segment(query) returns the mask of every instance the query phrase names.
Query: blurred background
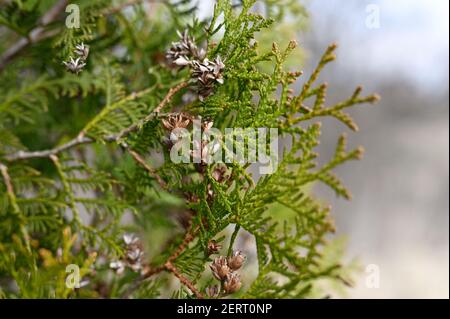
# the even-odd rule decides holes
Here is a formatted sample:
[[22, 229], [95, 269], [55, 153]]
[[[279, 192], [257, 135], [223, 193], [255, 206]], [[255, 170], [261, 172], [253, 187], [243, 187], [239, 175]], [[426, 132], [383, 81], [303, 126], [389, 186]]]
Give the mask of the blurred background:
[[[321, 77], [330, 84], [328, 104], [348, 98], [356, 85], [363, 85], [366, 93], [378, 92], [382, 98], [378, 105], [355, 108], [352, 112], [361, 130], [355, 135], [348, 131], [350, 145], [363, 145], [366, 149], [364, 161], [348, 163], [336, 171], [353, 193], [353, 200], [349, 202], [335, 198], [331, 191], [318, 185], [316, 191], [332, 203], [338, 234], [348, 237], [348, 257], [358, 257], [363, 273], [358, 277], [355, 288], [350, 290], [348, 297], [357, 298], [449, 298], [449, 45], [449, 2], [445, 0], [381, 0], [375, 1], [345, 0], [300, 1], [306, 7], [308, 15], [306, 27], [295, 34], [305, 56], [299, 62], [306, 75], [315, 65], [328, 44], [338, 42], [337, 60], [326, 68]], [[338, 135], [348, 129], [334, 120], [324, 120], [322, 141], [319, 151], [324, 161], [332, 155]], [[380, 280], [378, 289], [366, 286], [370, 265], [376, 265], [379, 270]], [[209, 14], [212, 9], [212, 1], [201, 1], [201, 13]]]

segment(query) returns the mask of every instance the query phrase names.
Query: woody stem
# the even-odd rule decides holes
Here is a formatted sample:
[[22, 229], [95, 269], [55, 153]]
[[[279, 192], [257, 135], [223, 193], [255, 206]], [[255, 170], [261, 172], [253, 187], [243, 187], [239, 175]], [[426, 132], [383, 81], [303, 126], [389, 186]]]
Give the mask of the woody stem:
[[174, 274], [179, 280], [182, 284], [189, 288], [191, 291], [197, 298], [202, 299], [204, 298], [203, 294], [202, 294], [197, 290], [192, 282], [187, 278], [181, 274], [178, 270], [171, 262], [167, 261], [164, 265], [165, 269], [170, 272]]

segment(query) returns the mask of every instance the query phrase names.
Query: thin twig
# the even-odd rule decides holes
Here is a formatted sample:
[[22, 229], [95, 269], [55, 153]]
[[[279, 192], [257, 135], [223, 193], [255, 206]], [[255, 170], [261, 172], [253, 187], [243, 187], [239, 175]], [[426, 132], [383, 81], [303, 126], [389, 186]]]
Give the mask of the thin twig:
[[233, 250], [234, 243], [240, 230], [241, 226], [239, 224], [235, 224], [235, 228], [233, 232], [230, 240], [229, 247], [227, 252], [227, 256], [230, 257], [231, 257]]
[[24, 216], [22, 215], [19, 207], [17, 203], [17, 200], [11, 178], [8, 172], [8, 167], [0, 162], [0, 172], [3, 178], [4, 182], [6, 186], [7, 195], [13, 210], [13, 213], [19, 218], [20, 224], [20, 230], [24, 239], [27, 250], [31, 255], [30, 237], [27, 229], [26, 229]]
[[[187, 247], [195, 238], [195, 236], [198, 230], [198, 228], [194, 231], [192, 233], [192, 217], [189, 222], [189, 226], [185, 234], [182, 242], [167, 259], [166, 262], [172, 262], [176, 260]], [[157, 266], [159, 267], [150, 268], [143, 274], [142, 279], [145, 279], [150, 277], [166, 269], [165, 268], [164, 266]]]
[[127, 128], [123, 130], [116, 136], [116, 140], [118, 140], [141, 127], [145, 124], [150, 121], [156, 116], [158, 116], [162, 109], [170, 102], [174, 95], [182, 89], [188, 86], [189, 82], [185, 81], [180, 83], [174, 87], [170, 89], [166, 95], [156, 108], [155, 108], [153, 112], [148, 115], [141, 121], [132, 125]]
[[170, 89], [168, 93], [165, 97], [155, 109], [154, 112], [156, 113], [160, 113], [163, 107], [168, 104], [176, 93], [182, 89], [188, 86], [189, 82], [187, 81], [185, 81], [180, 83], [174, 87]]
[[0, 171], [4, 180], [5, 186], [6, 184], [6, 189], [8, 194], [14, 194], [13, 185], [12, 187], [11, 179], [9, 175], [7, 166], [3, 165], [5, 164], [0, 163]]
[[[172, 262], [178, 258], [181, 254], [195, 238], [195, 236], [198, 230], [192, 231], [192, 227], [190, 226], [186, 232], [185, 236], [182, 242], [178, 247], [167, 260], [168, 262]], [[192, 221], [189, 222], [192, 224]]]
[[164, 266], [166, 270], [174, 274], [179, 280], [182, 284], [189, 288], [194, 295], [199, 299], [203, 299], [204, 297], [195, 287], [193, 283], [187, 278], [181, 274], [178, 270], [171, 262], [167, 261]]
[[[61, 0], [50, 9], [39, 21], [37, 26], [29, 32], [29, 33], [26, 37], [22, 37], [17, 41], [0, 56], [0, 72], [5, 68], [7, 64], [21, 53], [21, 51], [30, 45], [36, 43], [60, 33], [60, 28], [50, 31], [45, 29], [45, 27], [56, 20], [60, 14], [68, 4], [68, 0]], [[116, 14], [127, 7], [146, 2], [157, 2], [166, 3], [162, 0], [130, 0], [115, 7], [106, 9], [102, 13], [104, 16]]]
[[124, 145], [129, 154], [135, 159], [135, 161], [139, 163], [149, 174], [151, 176], [155, 178], [159, 184], [163, 189], [167, 189], [167, 185], [165, 181], [160, 177], [152, 167], [145, 162], [145, 161], [138, 153], [131, 149], [126, 145]]
[[166, 266], [167, 262], [168, 263], [172, 264], [173, 261], [180, 256], [181, 253], [186, 249], [190, 242], [195, 239], [195, 236], [198, 230], [198, 228], [192, 233], [192, 219], [194, 215], [192, 215], [189, 224], [188, 229], [187, 229], [182, 242], [175, 250], [167, 259], [164, 264], [159, 266], [153, 267], [148, 267], [142, 274], [127, 290], [122, 297], [127, 298], [132, 292], [134, 290], [139, 286], [142, 281], [151, 277], [164, 271], [169, 271]]
[[[22, 37], [17, 41], [0, 56], [0, 73], [5, 68], [8, 63], [21, 53], [21, 51], [30, 45], [36, 43], [53, 36], [59, 33], [60, 29], [50, 31], [46, 31], [45, 27], [55, 21], [68, 4], [68, 0], [61, 0], [53, 6], [47, 13], [43, 15], [34, 29], [32, 29], [26, 37]], [[105, 10], [102, 14], [105, 15], [109, 15], [117, 13], [129, 6], [144, 2], [147, 0], [131, 0], [113, 8]]]
[[[7, 161], [10, 162], [35, 158], [47, 158], [53, 155], [55, 155], [79, 145], [88, 144], [95, 142], [95, 139], [84, 135], [87, 134], [83, 131], [75, 138], [66, 143], [54, 148], [46, 150], [29, 152], [25, 151], [19, 151], [2, 157]], [[175, 94], [188, 85], [188, 82], [183, 82], [169, 90], [167, 94], [154, 110], [142, 120], [137, 123], [131, 125], [117, 134], [118, 135], [109, 135], [103, 138], [105, 142], [116, 142], [125, 137], [129, 134], [137, 130], [155, 117], [166, 116], [160, 113], [160, 112], [171, 100]], [[124, 98], [127, 99], [136, 98], [136, 93]]]
[[[190, 228], [186, 233], [182, 243], [180, 245], [174, 252], [171, 256], [169, 256], [165, 263], [162, 265], [154, 267], [147, 266], [147, 267], [141, 275], [141, 276], [137, 278], [134, 282], [126, 291], [122, 296], [122, 298], [128, 298], [133, 291], [141, 284], [141, 282], [151, 277], [164, 271], [170, 271], [166, 266], [167, 263], [170, 263], [172, 266], [172, 263], [184, 250], [191, 241], [195, 238], [194, 235], [190, 234]], [[180, 274], [179, 271], [176, 273]]]
[[56, 20], [59, 14], [63, 11], [67, 4], [69, 0], [60, 0], [45, 14], [40, 19], [37, 26], [29, 32], [28, 36], [21, 38], [0, 56], [0, 72], [5, 68], [8, 63], [18, 55], [29, 45], [40, 41], [51, 36], [55, 35], [55, 32], [45, 30], [45, 27]]
[[11, 162], [18, 160], [22, 160], [34, 158], [48, 158], [52, 155], [56, 155], [64, 151], [72, 148], [78, 145], [85, 144], [93, 143], [94, 139], [80, 135], [66, 143], [52, 149], [45, 150], [39, 151], [33, 151], [29, 152], [25, 151], [19, 151], [15, 153], [3, 156], [5, 160]]
[[[163, 265], [155, 267], [146, 269], [141, 279], [146, 279], [165, 270], [165, 269], [164, 265]], [[140, 281], [138, 281], [137, 283], [138, 285]]]

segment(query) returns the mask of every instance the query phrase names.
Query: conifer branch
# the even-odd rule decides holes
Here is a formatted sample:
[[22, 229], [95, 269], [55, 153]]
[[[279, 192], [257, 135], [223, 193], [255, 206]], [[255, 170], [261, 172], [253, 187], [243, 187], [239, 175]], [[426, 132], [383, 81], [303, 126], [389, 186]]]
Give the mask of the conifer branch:
[[29, 45], [40, 41], [52, 36], [57, 33], [54, 31], [46, 31], [45, 27], [56, 20], [58, 16], [65, 8], [69, 0], [60, 0], [44, 15], [43, 15], [38, 24], [35, 28], [30, 31], [27, 37], [22, 37], [14, 44], [0, 56], [0, 72], [4, 69], [9, 62], [17, 56]]
[[[18, 151], [18, 152], [3, 156], [6, 161], [13, 162], [19, 160], [23, 160], [35, 158], [48, 158], [52, 155], [56, 155], [62, 152], [83, 144], [90, 144], [95, 142], [96, 140], [86, 135], [86, 131], [96, 123], [95, 120], [79, 133], [77, 137], [57, 147], [51, 149], [39, 151]], [[165, 97], [163, 99], [158, 105], [153, 112], [152, 112], [139, 122], [131, 125], [117, 134], [115, 135], [109, 135], [103, 138], [105, 142], [117, 142], [135, 131], [156, 117], [165, 115], [160, 113], [163, 108], [170, 102], [174, 95], [182, 89], [188, 86], [189, 82], [185, 81], [180, 83], [169, 90]], [[149, 88], [136, 93], [131, 94], [119, 102], [121, 103], [135, 99], [150, 92], [153, 88]]]
[[[190, 243], [194, 240], [196, 235], [198, 231], [198, 227], [195, 231], [192, 231], [192, 220], [194, 215], [191, 215], [188, 226], [183, 239], [181, 243], [166, 260], [162, 265], [154, 267], [148, 266], [145, 269], [142, 274], [131, 286], [125, 293], [123, 296], [124, 298], [128, 297], [130, 293], [138, 287], [141, 283], [143, 281], [155, 275], [164, 271], [168, 271], [174, 273], [180, 280], [183, 284], [192, 286], [194, 290], [191, 289], [192, 292], [196, 291], [194, 286], [188, 279], [181, 275], [177, 269], [173, 266], [173, 262], [185, 251]], [[176, 270], [176, 273], [171, 270]]]
[[[193, 14], [195, 1], [162, 1], [172, 19], [153, 19], [138, 9], [134, 15], [121, 15], [124, 8], [142, 3], [147, 0], [124, 0], [113, 3], [106, 1], [82, 4], [83, 22], [79, 30], [63, 28], [62, 14], [41, 18], [35, 35], [47, 36], [47, 32], [62, 31], [55, 39], [44, 41], [32, 48], [34, 53], [45, 54], [57, 47], [61, 58], [65, 59], [74, 53], [84, 58], [85, 70], [76, 74], [62, 74], [63, 68], [46, 55], [36, 64], [32, 54], [27, 54], [26, 63], [11, 64], [6, 71], [17, 72], [3, 79], [0, 92], [0, 134], [0, 281], [6, 280], [6, 297], [67, 297], [64, 281], [44, 282], [48, 278], [57, 278], [62, 265], [90, 260], [90, 250], [98, 250], [109, 269], [94, 263], [89, 285], [73, 291], [71, 297], [89, 296], [151, 298], [170, 293], [171, 285], [157, 275], [163, 273], [180, 282], [179, 297], [220, 298], [239, 291], [250, 298], [309, 298], [320, 289], [318, 280], [329, 279], [338, 285], [346, 281], [340, 256], [327, 255], [327, 239], [334, 230], [329, 207], [310, 193], [308, 183], [323, 182], [339, 196], [349, 199], [350, 193], [333, 171], [339, 164], [362, 157], [362, 148], [347, 150], [345, 135], [339, 138], [334, 156], [320, 166], [316, 149], [320, 139], [320, 125], [311, 122], [296, 124], [330, 115], [356, 131], [357, 125], [345, 110], [355, 104], [376, 102], [377, 95], [362, 96], [359, 86], [347, 100], [326, 107], [327, 83], [316, 83], [324, 66], [335, 58], [335, 44], [329, 47], [296, 96], [292, 87], [302, 72], [287, 72], [287, 65], [297, 44], [292, 40], [284, 50], [275, 44], [265, 54], [258, 49], [255, 34], [270, 27], [279, 17], [269, 16], [281, 6], [273, 1], [263, 0], [269, 7], [268, 18], [253, 13], [254, 0], [243, 1], [236, 7], [231, 0], [217, 0], [212, 19], [196, 20], [182, 32], [174, 32], [185, 29], [179, 16]], [[202, 117], [202, 132], [214, 127], [220, 130], [235, 129], [278, 128], [283, 149], [272, 150], [272, 142], [266, 150], [280, 154], [275, 171], [257, 178], [252, 177], [249, 168], [254, 159], [247, 162], [186, 164], [166, 160], [161, 167], [153, 167], [150, 152], [159, 150], [167, 160], [174, 145], [179, 139], [172, 129], [184, 128], [195, 133], [193, 121]], [[2, 22], [19, 31], [35, 29], [42, 7], [31, 3], [26, 7], [12, 5], [1, 16]], [[254, 236], [258, 273], [253, 283], [247, 280], [244, 254], [236, 250], [243, 231]], [[69, 131], [71, 127], [82, 127], [74, 138], [48, 149], [27, 151], [24, 144], [33, 150], [48, 143], [44, 135], [48, 130]], [[145, 249], [145, 243], [166, 237], [154, 258]], [[236, 151], [250, 154], [249, 137], [243, 136], [244, 143], [236, 143]], [[19, 28], [14, 21], [27, 13], [33, 13]], [[200, 281], [205, 275], [217, 280], [216, 285], [205, 287], [211, 280]], [[123, 216], [133, 211], [133, 223], [124, 223]], [[211, 141], [201, 138], [201, 155]], [[172, 231], [176, 219], [180, 219], [182, 230]], [[14, 43], [16, 36], [7, 32], [6, 43]], [[171, 105], [183, 109], [183, 113], [172, 113]], [[192, 84], [192, 90], [181, 97], [181, 91]], [[156, 38], [149, 29], [165, 31]], [[27, 39], [18, 46], [31, 47]], [[189, 150], [188, 157], [195, 160], [195, 152]], [[29, 138], [31, 131], [36, 133], [33, 140], [20, 140]], [[285, 278], [280, 283], [273, 279], [279, 275]], [[94, 214], [91, 220], [78, 214]], [[231, 226], [235, 228], [231, 234], [223, 231]], [[286, 210], [290, 214], [277, 214], [278, 209]], [[22, 80], [24, 84], [18, 89], [14, 86]], [[233, 155], [234, 146], [224, 154]], [[23, 161], [41, 158], [48, 161]], [[99, 17], [117, 14], [105, 20]], [[46, 267], [54, 259], [57, 265]], [[127, 48], [124, 55], [118, 47]], [[66, 113], [70, 120], [61, 120]], [[110, 143], [109, 147], [95, 147]]]
[[48, 158], [53, 155], [56, 155], [62, 152], [70, 149], [79, 145], [93, 143], [94, 139], [85, 136], [79, 135], [77, 137], [65, 143], [60, 146], [51, 149], [39, 151], [29, 151], [31, 152], [23, 151], [19, 151], [15, 153], [3, 156], [6, 161], [13, 162], [19, 160], [23, 160], [37, 158]]
[[358, 127], [351, 117], [347, 114], [341, 111], [344, 109], [350, 107], [354, 105], [366, 103], [376, 103], [380, 99], [378, 95], [374, 94], [364, 97], [358, 97], [361, 91], [361, 87], [358, 87], [353, 95], [348, 99], [342, 102], [336, 104], [330, 107], [324, 108], [320, 108], [318, 105], [324, 104], [320, 101], [324, 98], [319, 95], [317, 98], [319, 101], [312, 110], [309, 108], [303, 108], [305, 112], [300, 116], [293, 119], [290, 119], [285, 123], [289, 126], [296, 124], [303, 121], [309, 120], [315, 118], [326, 116], [330, 116], [334, 117], [342, 122], [354, 131], [358, 131]]
[[[58, 29], [52, 30], [45, 30], [45, 27], [54, 22], [65, 8], [68, 4], [68, 0], [60, 0], [42, 16], [36, 27], [29, 32], [27, 36], [21, 38], [7, 49], [0, 57], [0, 72], [5, 68], [10, 61], [11, 61], [30, 45], [46, 39], [55, 35], [60, 31]], [[103, 11], [103, 15], [109, 15], [117, 13], [130, 6], [145, 2], [154, 2], [157, 0], [131, 0], [114, 7]]]
[[19, 206], [18, 208], [11, 179], [8, 172], [8, 168], [4, 164], [0, 163], [0, 171], [2, 175], [6, 188], [8, 194], [10, 198], [13, 208], [16, 213], [19, 211]]
[[[84, 127], [80, 133], [81, 136], [85, 136], [89, 130], [96, 126], [103, 118], [107, 117], [109, 112], [115, 109], [120, 106], [124, 105], [128, 102], [135, 100], [140, 97], [144, 96], [154, 90], [153, 86], [142, 90], [138, 92], [134, 92], [130, 94], [124, 98], [112, 104], [106, 103], [106, 105], [97, 116], [96, 116]], [[114, 138], [114, 135], [108, 138], [110, 139]], [[154, 113], [150, 114], [151, 115]]]
[[144, 125], [150, 121], [156, 116], [158, 116], [162, 109], [170, 102], [174, 95], [182, 89], [188, 86], [189, 82], [188, 81], [184, 81], [175, 86], [171, 88], [163, 99], [153, 111], [153, 112], [137, 123], [136, 123], [121, 131], [118, 135], [113, 138], [117, 141], [128, 135], [130, 133], [137, 130]]
[[[192, 228], [192, 223], [193, 215], [191, 215], [187, 229], [185, 233], [182, 241], [180, 244], [167, 259], [164, 264], [168, 262], [171, 263], [175, 261], [186, 249], [190, 243], [194, 240], [198, 232], [198, 228], [193, 231]], [[165, 270], [165, 266], [164, 265], [157, 267], [153, 267], [147, 268], [149, 269], [143, 273], [142, 279], [148, 278], [164, 270]]]
[[303, 86], [302, 90], [298, 99], [301, 103], [307, 95], [312, 85], [317, 79], [320, 73], [325, 66], [327, 64], [332, 61], [336, 59], [336, 55], [334, 53], [337, 47], [337, 43], [332, 43], [334, 44], [329, 45], [325, 52], [322, 56], [317, 66], [312, 73], [307, 81]]

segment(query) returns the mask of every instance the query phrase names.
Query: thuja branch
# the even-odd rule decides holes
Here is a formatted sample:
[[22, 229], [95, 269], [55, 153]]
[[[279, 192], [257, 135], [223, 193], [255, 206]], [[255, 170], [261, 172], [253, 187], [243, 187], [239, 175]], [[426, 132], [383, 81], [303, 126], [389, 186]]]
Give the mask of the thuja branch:
[[[183, 252], [193, 240], [194, 240], [199, 229], [197, 228], [193, 229], [192, 226], [192, 220], [194, 215], [191, 215], [191, 217], [189, 221], [189, 225], [186, 231], [183, 239], [179, 246], [175, 249], [171, 255], [169, 256], [164, 264], [174, 262]], [[165, 270], [165, 265], [157, 267], [151, 268], [150, 268], [144, 273], [141, 279], [145, 279], [150, 277], [157, 273], [161, 272], [161, 271]]]
[[[123, 105], [138, 98], [142, 97], [154, 90], [154, 86], [147, 88], [138, 92], [134, 92], [130, 94], [124, 98], [112, 104], [106, 106], [102, 109], [100, 113], [87, 123], [80, 133], [81, 136], [88, 135], [89, 131], [97, 125], [103, 118], [107, 117], [110, 112]], [[116, 135], [114, 135], [105, 138], [105, 141], [115, 138], [114, 141], [118, 139]]]
[[79, 225], [83, 224], [81, 223], [80, 214], [76, 205], [76, 203], [75, 198], [71, 189], [71, 187], [64, 174], [62, 165], [61, 164], [57, 156], [55, 155], [50, 155], [51, 160], [55, 166], [62, 183], [63, 188], [68, 198], [68, 203], [73, 215], [75, 223]]
[[186, 286], [195, 294], [197, 298], [203, 298], [202, 294], [198, 292], [194, 285], [189, 279], [182, 275], [179, 271], [173, 264], [173, 263], [187, 248], [190, 243], [195, 239], [199, 229], [197, 227], [194, 231], [192, 228], [192, 221], [194, 214], [193, 212], [189, 221], [189, 226], [188, 226], [183, 239], [181, 243], [166, 260], [162, 265], [154, 267], [147, 267], [140, 277], [136, 280], [126, 292], [122, 297], [128, 297], [139, 285], [142, 281], [164, 271], [172, 272], [180, 281], [180, 283]]
[[62, 12], [68, 3], [68, 0], [60, 0], [44, 15], [43, 15], [38, 24], [35, 28], [31, 30], [27, 36], [21, 38], [0, 56], [0, 72], [5, 68], [8, 63], [18, 55], [29, 45], [35, 43], [52, 36], [58, 32], [52, 31], [46, 31], [45, 27], [56, 20], [61, 12]]
[[182, 89], [188, 86], [189, 82], [185, 81], [171, 88], [167, 94], [151, 114], [147, 115], [145, 118], [138, 122], [121, 131], [115, 138], [116, 141], [126, 136], [130, 133], [137, 130], [148, 122], [152, 120], [156, 116], [158, 116], [162, 109], [170, 102], [174, 95]]
[[[362, 97], [359, 96], [362, 90], [362, 87], [358, 87], [355, 91], [351, 97], [344, 101], [336, 104], [330, 107], [323, 108], [321, 107], [315, 107], [311, 110], [310, 108], [304, 107], [302, 108], [303, 112], [301, 116], [294, 118], [290, 118], [286, 121], [287, 127], [298, 123], [304, 121], [319, 117], [327, 116], [331, 116], [337, 119], [342, 122], [354, 131], [358, 131], [358, 127], [351, 117], [347, 114], [342, 111], [344, 109], [350, 107], [354, 105], [366, 103], [375, 103], [379, 100], [379, 96], [377, 94], [373, 94], [368, 96]], [[321, 101], [320, 91], [316, 98], [319, 102], [315, 104], [321, 104], [320, 99]], [[322, 86], [323, 90], [324, 90], [326, 86]]]
[[180, 281], [180, 282], [191, 290], [197, 298], [202, 299], [204, 298], [202, 294], [196, 289], [192, 282], [181, 274], [178, 270], [172, 263], [168, 261], [164, 265], [166, 270], [174, 274]]
[[[336, 59], [334, 52], [338, 46], [333, 42], [327, 49], [320, 59], [318, 64], [306, 82], [305, 82], [299, 95], [293, 98], [288, 112], [284, 115], [286, 119], [281, 126], [287, 128], [300, 122], [309, 120], [317, 117], [330, 116], [334, 117], [345, 124], [354, 131], [358, 131], [358, 126], [349, 115], [343, 112], [343, 110], [354, 105], [366, 103], [374, 103], [379, 100], [379, 96], [374, 94], [363, 97], [360, 96], [362, 90], [361, 86], [357, 87], [351, 97], [346, 100], [329, 107], [324, 107], [325, 100], [327, 89], [327, 84], [323, 83], [314, 88], [312, 86], [325, 66]], [[315, 101], [312, 108], [304, 104], [304, 101], [311, 97], [315, 97]], [[298, 112], [301, 116], [294, 117]]]
[[[302, 107], [303, 113], [301, 116], [291, 119], [293, 118], [288, 119], [287, 126], [291, 126], [300, 122], [309, 120], [314, 118], [326, 116], [330, 116], [334, 117], [348, 126], [351, 130], [356, 131], [358, 130], [358, 127], [351, 117], [347, 114], [342, 111], [343, 110], [354, 105], [368, 103], [372, 104], [377, 102], [380, 98], [377, 94], [374, 94], [362, 97], [359, 96], [362, 90], [362, 87], [358, 87], [355, 91], [351, 97], [344, 101], [336, 104], [332, 106], [324, 108], [318, 107], [317, 108], [317, 104], [321, 104], [321, 100], [320, 91], [316, 98], [316, 102], [319, 101], [312, 110], [306, 107]], [[325, 90], [326, 86], [322, 86], [323, 90]]]
[[303, 100], [307, 95], [308, 94], [312, 84], [316, 81], [320, 73], [327, 63], [334, 61], [336, 59], [336, 55], [334, 53], [337, 47], [337, 43], [332, 43], [334, 44], [329, 45], [327, 49], [323, 55], [322, 56], [317, 66], [310, 76], [308, 80], [303, 86], [302, 90], [299, 97], [298, 96], [298, 101], [303, 101]]
[[[109, 142], [117, 142], [128, 151], [135, 161], [147, 171], [151, 177], [155, 178], [156, 180], [163, 189], [167, 189], [167, 184], [145, 160], [136, 152], [127, 145], [122, 139], [141, 127], [154, 118], [159, 116], [161, 111], [172, 99], [175, 94], [188, 85], [188, 82], [182, 82], [170, 89], [166, 95], [153, 111], [143, 119], [137, 123], [131, 125], [116, 135], [110, 135], [103, 138], [104, 141]], [[66, 143], [60, 146], [47, 150], [30, 152], [20, 151], [16, 153], [4, 156], [7, 161], [12, 162], [19, 160], [24, 160], [34, 158], [50, 158], [57, 166], [58, 162], [57, 155], [62, 152], [73, 148], [79, 145], [88, 144], [96, 142], [94, 138], [85, 135], [86, 127], [77, 137]], [[117, 103], [124, 103], [127, 101], [135, 99], [150, 92], [154, 88], [148, 88], [137, 93], [133, 93]], [[71, 205], [72, 210], [76, 213], [76, 207]], [[63, 186], [68, 187], [65, 182]], [[91, 123], [95, 123], [94, 119]], [[10, 180], [5, 178], [5, 181]], [[90, 127], [88, 124], [87, 129]], [[102, 112], [99, 116], [103, 114]]]
[[33, 151], [29, 152], [25, 151], [20, 151], [4, 156], [5, 161], [13, 162], [19, 160], [23, 160], [35, 158], [48, 158], [52, 155], [56, 155], [62, 152], [70, 149], [79, 145], [92, 143], [96, 140], [85, 136], [80, 135], [75, 138], [66, 143], [65, 143], [60, 146], [51, 149], [39, 151]]
[[[15, 58], [20, 55], [22, 51], [32, 44], [34, 44], [54, 36], [58, 34], [62, 29], [58, 28], [51, 30], [46, 30], [46, 27], [57, 20], [69, 2], [68, 0], [60, 0], [41, 17], [36, 27], [31, 30], [26, 37], [21, 38], [7, 49], [0, 57], [0, 72]], [[112, 15], [120, 12], [125, 8], [146, 2], [158, 2], [165, 3], [165, 0], [156, 1], [158, 0], [130, 0], [115, 7], [106, 9], [101, 14], [105, 16]]]
[[19, 211], [19, 208], [17, 204], [11, 179], [8, 172], [8, 168], [4, 164], [0, 163], [0, 172], [3, 178], [6, 188], [7, 193], [12, 205], [14, 211], [17, 212]]
[[[46, 150], [26, 152], [28, 151], [18, 151], [18, 152], [3, 156], [6, 161], [13, 162], [19, 160], [23, 160], [35, 158], [48, 158], [52, 155], [56, 155], [60, 153], [71, 149], [77, 146], [97, 142], [93, 137], [86, 136], [86, 132], [91, 126], [95, 124], [95, 119], [92, 124], [87, 125], [78, 136], [68, 142], [54, 148]], [[181, 82], [181, 83], [170, 89], [166, 95], [153, 112], [152, 112], [139, 122], [131, 125], [117, 134], [106, 136], [102, 139], [106, 142], [117, 142], [135, 131], [156, 117], [165, 116], [159, 112], [170, 102], [174, 95], [182, 89], [188, 86], [188, 82]], [[154, 88], [149, 88], [136, 93], [132, 93], [119, 102], [121, 103], [135, 99], [150, 92]]]
[[[296, 46], [293, 40], [283, 53], [275, 44], [271, 53], [260, 55], [254, 42], [254, 33], [270, 26], [271, 21], [252, 13], [253, 0], [245, 2], [234, 10], [231, 0], [218, 0], [211, 18], [189, 26], [168, 49], [167, 38], [181, 25], [177, 15], [189, 14], [187, 3], [159, 0], [169, 7], [172, 19], [149, 21], [146, 14], [120, 16], [120, 20], [99, 21], [99, 17], [109, 14], [120, 14], [125, 7], [141, 4], [146, 0], [122, 0], [112, 4], [107, 1], [88, 7], [84, 20], [92, 30], [80, 33], [67, 30], [56, 41], [41, 41], [35, 50], [49, 53], [52, 42], [68, 52], [75, 47], [84, 60], [89, 52], [86, 42], [96, 51], [88, 61], [96, 70], [77, 77], [60, 77], [14, 93], [14, 83], [5, 83], [5, 111], [12, 111], [0, 129], [0, 207], [6, 207], [7, 218], [0, 222], [3, 237], [0, 258], [0, 265], [7, 265], [6, 276], [15, 278], [6, 290], [7, 295], [46, 297], [43, 285], [49, 285], [49, 295], [57, 297], [59, 282], [46, 283], [44, 278], [57, 277], [56, 267], [45, 267], [44, 249], [58, 261], [61, 244], [61, 227], [68, 225], [77, 237], [75, 255], [63, 252], [68, 258], [67, 263], [80, 263], [94, 249], [102, 253], [105, 262], [93, 266], [102, 271], [108, 262], [118, 276], [132, 271], [135, 275], [121, 277], [89, 275], [90, 284], [73, 292], [74, 297], [96, 295], [108, 297], [152, 297], [171, 288], [171, 284], [154, 277], [164, 274], [177, 282], [184, 296], [196, 298], [219, 298], [237, 292], [243, 287], [251, 287], [245, 293], [252, 298], [300, 298], [309, 296], [309, 290], [316, 292], [315, 279], [340, 277], [337, 258], [331, 261], [323, 248], [326, 239], [333, 230], [328, 209], [305, 190], [304, 185], [317, 181], [325, 183], [339, 195], [349, 199], [350, 194], [332, 171], [337, 165], [360, 156], [361, 150], [346, 151], [345, 138], [340, 139], [334, 157], [324, 165], [318, 166], [314, 149], [319, 143], [320, 129], [314, 124], [293, 127], [296, 123], [322, 116], [333, 116], [355, 129], [356, 125], [345, 111], [350, 105], [375, 101], [376, 96], [362, 97], [360, 88], [348, 99], [332, 106], [326, 106], [327, 84], [316, 82], [323, 67], [334, 58], [335, 45], [330, 46], [309, 78], [295, 96], [291, 86], [300, 76], [301, 72], [286, 72], [285, 59]], [[161, 139], [167, 140], [166, 157], [177, 136], [171, 134], [174, 128], [190, 128], [195, 117], [204, 118], [202, 132], [219, 123], [221, 128], [281, 128], [283, 136], [293, 141], [284, 151], [276, 172], [254, 181], [247, 171], [249, 164], [234, 163], [189, 165], [173, 163], [155, 169], [146, 150], [159, 148]], [[49, 107], [49, 127], [84, 123], [84, 128], [72, 139], [49, 149], [28, 151], [19, 142], [25, 135], [20, 127], [11, 127], [12, 120], [33, 120], [35, 104]], [[253, 283], [244, 283], [237, 271], [243, 265], [244, 255], [234, 249], [240, 231], [246, 229], [255, 239], [259, 275]], [[61, 95], [77, 96], [80, 88], [88, 103], [100, 111], [86, 123], [84, 114], [72, 112], [70, 121], [54, 123], [61, 111], [55, 108]], [[200, 100], [189, 104], [191, 114], [172, 113], [171, 107], [189, 82]], [[289, 217], [281, 230], [271, 213], [274, 204], [286, 206], [295, 216], [295, 221]], [[42, 63], [34, 63], [32, 57], [28, 57], [23, 70], [20, 64], [9, 66], [24, 75], [42, 73]], [[148, 81], [148, 66], [159, 66], [151, 69], [157, 79], [156, 84], [126, 96], [122, 94], [141, 81]], [[57, 174], [47, 170], [40, 172], [30, 163], [21, 160], [44, 158], [52, 162]], [[155, 237], [168, 239], [151, 257], [145, 255], [145, 243], [153, 242]], [[63, 29], [63, 14], [57, 14], [54, 22], [42, 28], [43, 34]], [[183, 213], [183, 230], [173, 231], [175, 212]], [[135, 225], [124, 225], [122, 216], [131, 210], [136, 213]], [[108, 144], [113, 147], [79, 155], [75, 151], [94, 150], [89, 144]], [[33, 254], [25, 252], [22, 236], [28, 242], [27, 230], [40, 241], [30, 239]], [[82, 212], [94, 212], [93, 221], [78, 221], [77, 208]], [[115, 45], [127, 47], [126, 60], [113, 55]], [[167, 36], [155, 38], [147, 30], [152, 27], [167, 31]], [[208, 265], [215, 282], [199, 281]], [[231, 236], [221, 237], [218, 232], [233, 224], [235, 228]], [[24, 278], [23, 274], [30, 274], [32, 263], [44, 275]], [[88, 96], [92, 89], [106, 91], [106, 104], [99, 94]], [[145, 241], [125, 232], [131, 229], [142, 234]], [[71, 109], [79, 106], [76, 99], [67, 99]], [[287, 282], [275, 282], [275, 274], [280, 274]], [[160, 198], [154, 192], [155, 186], [166, 194]], [[209, 141], [202, 139], [200, 157]], [[74, 210], [72, 219], [59, 213]], [[36, 27], [36, 20], [31, 19], [27, 31]], [[266, 72], [260, 62], [274, 65]], [[184, 209], [189, 209], [189, 222], [185, 223]], [[225, 238], [230, 239], [228, 247], [221, 249]], [[193, 35], [208, 45], [198, 45]], [[114, 30], [104, 28], [104, 23], [115, 26]], [[99, 63], [102, 56], [112, 63]], [[20, 264], [8, 258], [17, 255]], [[23, 12], [19, 7], [10, 17]], [[124, 246], [117, 242], [122, 233]], [[56, 81], [57, 85], [46, 86], [49, 81]], [[216, 24], [220, 17], [225, 17], [223, 23]], [[203, 29], [212, 20], [205, 35]], [[33, 107], [33, 113], [21, 111]], [[42, 14], [37, 8], [33, 16]], [[50, 92], [56, 98], [46, 98]], [[142, 48], [134, 40], [139, 38]], [[102, 161], [110, 155], [114, 159]], [[167, 232], [160, 237], [159, 230]]]

